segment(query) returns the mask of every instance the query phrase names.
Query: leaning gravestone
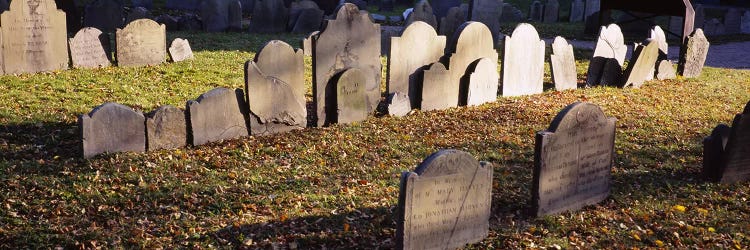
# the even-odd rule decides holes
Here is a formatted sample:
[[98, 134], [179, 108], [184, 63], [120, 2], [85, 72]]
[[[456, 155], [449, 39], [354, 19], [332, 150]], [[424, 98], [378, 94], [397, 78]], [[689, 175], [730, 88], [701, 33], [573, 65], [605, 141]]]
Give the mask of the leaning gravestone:
[[106, 67], [111, 65], [110, 58], [110, 48], [109, 44], [110, 40], [108, 36], [97, 29], [92, 27], [87, 27], [78, 31], [74, 37], [69, 40], [69, 46], [71, 59], [73, 67], [78, 68], [91, 68]]
[[295, 33], [307, 33], [319, 30], [321, 26], [323, 19], [324, 15], [324, 11], [319, 9], [313, 9], [303, 9], [300, 14], [299, 17], [293, 27], [292, 32]]
[[426, 23], [420, 21], [416, 21], [407, 26], [400, 37], [392, 37], [390, 53], [388, 57], [388, 63], [387, 74], [388, 78], [387, 85], [387, 92], [390, 94], [400, 92], [408, 95], [412, 107], [418, 107], [421, 102], [422, 83], [420, 81], [419, 76], [423, 68], [428, 65], [439, 60], [443, 54], [445, 49], [446, 40], [445, 36], [438, 36], [433, 27]]
[[446, 41], [452, 40], [453, 35], [460, 26], [462, 24], [466, 21], [466, 17], [464, 15], [458, 7], [454, 7], [449, 9], [446, 16], [442, 17], [440, 21], [439, 29], [438, 34], [446, 37]]
[[576, 64], [573, 51], [573, 48], [563, 37], [557, 36], [554, 40], [552, 47], [553, 52], [550, 56], [550, 63], [552, 74], [552, 78], [555, 85], [555, 89], [559, 91], [577, 88], [577, 79]]
[[706, 59], [710, 44], [704, 35], [702, 29], [696, 29], [686, 40], [685, 50], [680, 52], [685, 54], [679, 58], [682, 58], [678, 65], [678, 70], [679, 74], [688, 78], [699, 77]]
[[558, 21], [559, 15], [559, 2], [556, 0], [547, 0], [547, 2], [544, 6], [544, 9], [543, 22], [548, 23], [554, 23]]
[[545, 45], [544, 41], [540, 39], [536, 30], [532, 25], [525, 23], [520, 23], [514, 30], [511, 36], [506, 36], [505, 41], [505, 48], [503, 62], [503, 81], [502, 96], [516, 96], [543, 93], [543, 87]]
[[367, 99], [367, 113], [373, 112], [380, 101], [381, 62], [380, 57], [380, 26], [371, 22], [368, 14], [360, 12], [355, 5], [346, 3], [339, 9], [335, 19], [328, 21], [326, 27], [313, 42], [314, 51], [313, 56], [313, 99], [316, 109], [317, 127], [329, 123], [326, 116], [326, 97], [333, 88], [328, 85], [336, 83], [330, 80], [342, 71], [349, 68], [359, 68], [366, 76], [365, 88]]
[[177, 148], [185, 146], [187, 143], [187, 129], [186, 112], [178, 108], [169, 105], [165, 105], [158, 108], [147, 115], [146, 122], [146, 129], [148, 150], [167, 149]]
[[480, 105], [486, 103], [495, 101], [497, 98], [499, 75], [497, 71], [496, 58], [481, 58], [476, 63], [469, 67], [470, 77], [467, 88], [466, 98], [467, 99], [461, 102], [469, 106]]
[[169, 53], [171, 58], [173, 62], [178, 62], [193, 59], [194, 57], [192, 50], [187, 39], [177, 38], [172, 41], [171, 45], [169, 48]]
[[245, 89], [249, 110], [250, 129], [253, 135], [260, 135], [284, 132], [294, 129], [301, 129], [306, 127], [307, 123], [306, 116], [307, 116], [305, 96], [303, 51], [296, 50], [284, 42], [277, 40], [273, 40], [266, 43], [255, 56], [254, 60], [245, 63]]
[[336, 108], [331, 111], [330, 115], [336, 118], [336, 122], [340, 124], [345, 124], [365, 120], [368, 114], [365, 90], [365, 83], [369, 75], [356, 68], [350, 68], [341, 73], [341, 74], [336, 81], [336, 92], [335, 105], [329, 105]]
[[643, 44], [636, 43], [633, 54], [624, 75], [624, 80], [623, 87], [631, 86], [635, 88], [638, 88], [646, 81], [653, 78], [655, 68], [659, 53], [659, 43], [651, 39], [647, 39]]
[[734, 118], [731, 129], [722, 123], [713, 130], [712, 135], [704, 139], [703, 173], [709, 180], [724, 183], [732, 183], [750, 180], [750, 141], [750, 102], [745, 107], [742, 114], [737, 114]]
[[726, 34], [739, 34], [741, 31], [741, 24], [742, 12], [740, 9], [736, 8], [730, 8], [727, 12], [724, 17], [724, 26]]
[[595, 204], [603, 200], [609, 195], [610, 187], [610, 175], [613, 159], [615, 135], [615, 118], [608, 118], [597, 105], [577, 102], [566, 107], [554, 118], [548, 130], [536, 133], [536, 142], [534, 176], [532, 194], [532, 210], [535, 215], [539, 216], [575, 210], [587, 205]]
[[10, 3], [10, 10], [2, 13], [0, 18], [2, 38], [2, 59], [0, 62], [5, 62], [4, 71], [7, 74], [30, 73], [68, 69], [68, 58], [67, 37], [65, 13], [57, 9], [54, 0], [17, 0]]
[[251, 27], [251, 32], [264, 33], [274, 33], [285, 32], [288, 20], [288, 10], [283, 0], [256, 0], [253, 11]]
[[457, 106], [457, 101], [452, 98], [454, 96], [458, 97], [459, 93], [458, 86], [454, 86], [453, 82], [451, 82], [451, 72], [447, 70], [443, 64], [439, 62], [435, 62], [422, 72], [423, 76], [423, 82], [420, 109], [424, 111], [437, 110], [441, 110]]
[[200, 10], [202, 21], [203, 27], [203, 31], [212, 32], [219, 32], [226, 31], [229, 27], [229, 0], [203, 0], [200, 5]]
[[427, 0], [419, 0], [414, 7], [412, 12], [409, 15], [405, 22], [405, 27], [412, 23], [417, 21], [421, 21], [426, 23], [433, 27], [433, 29], [437, 29], [437, 20], [433, 12], [432, 8]]
[[191, 142], [193, 146], [201, 145], [207, 143], [227, 139], [231, 139], [249, 135], [245, 119], [245, 107], [244, 98], [241, 90], [233, 90], [220, 87], [211, 90], [199, 96], [197, 100], [192, 100], [187, 102], [187, 108], [192, 138]]
[[117, 62], [118, 66], [134, 66], [157, 65], [165, 62], [166, 54], [166, 28], [164, 24], [160, 25], [154, 21], [149, 19], [140, 19], [130, 23], [123, 29], [116, 30]]
[[124, 14], [123, 15], [124, 7], [123, 2], [118, 0], [94, 0], [86, 5], [84, 13], [83, 22], [83, 27], [94, 27], [104, 32], [111, 32], [123, 26]]
[[651, 80], [655, 77], [655, 73], [658, 69], [658, 68], [662, 61], [667, 60], [668, 50], [668, 45], [665, 33], [660, 26], [656, 25], [649, 31], [649, 39], [651, 39], [658, 44], [659, 49], [658, 54], [657, 60], [655, 66], [645, 80]]
[[484, 24], [488, 27], [492, 34], [494, 44], [498, 43], [497, 36], [500, 31], [500, 24], [503, 12], [503, 0], [472, 0], [470, 6], [470, 20], [480, 22]]
[[[145, 125], [145, 118], [142, 113], [135, 111], [129, 107], [114, 103], [106, 103], [79, 117], [79, 125], [81, 130], [83, 151], [83, 158], [89, 158], [101, 153], [110, 152], [141, 152], [145, 151], [146, 144]], [[16, 0], [17, 3], [22, 1]]]
[[579, 22], [583, 21], [584, 9], [584, 4], [582, 0], [573, 0], [571, 3], [569, 22]]
[[741, 33], [744, 34], [750, 34], [750, 11], [745, 11], [741, 19]]
[[543, 7], [542, 3], [538, 0], [534, 0], [536, 1], [533, 1], [529, 8], [529, 14], [528, 19], [533, 22], [541, 22], [543, 18]]
[[627, 48], [625, 44], [623, 35], [619, 27], [615, 23], [608, 26], [602, 26], [599, 35], [594, 52], [593, 58], [591, 59], [587, 76], [586, 85], [590, 87], [600, 85], [619, 85], [622, 77], [622, 68]]
[[478, 161], [468, 153], [462, 151], [450, 149], [444, 149], [430, 155], [418, 166], [414, 172], [403, 172], [401, 178], [398, 208], [397, 229], [397, 249], [453, 249], [460, 248], [467, 244], [479, 242], [488, 236], [492, 193], [492, 164]]

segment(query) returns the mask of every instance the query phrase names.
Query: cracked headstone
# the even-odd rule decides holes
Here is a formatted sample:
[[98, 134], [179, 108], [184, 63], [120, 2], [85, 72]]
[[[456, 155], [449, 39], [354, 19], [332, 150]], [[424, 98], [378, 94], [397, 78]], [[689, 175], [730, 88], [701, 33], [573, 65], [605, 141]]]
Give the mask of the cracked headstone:
[[514, 30], [511, 36], [506, 36], [503, 63], [503, 81], [502, 96], [516, 96], [543, 93], [544, 60], [545, 52], [545, 42], [539, 38], [537, 31], [531, 24], [521, 23]]
[[232, 90], [227, 88], [219, 87], [202, 94], [195, 100], [191, 100], [187, 102], [187, 108], [192, 138], [191, 145], [196, 146], [217, 141], [242, 137], [248, 135], [248, 131], [245, 119], [245, 107], [244, 98], [241, 90]]
[[4, 72], [8, 74], [27, 73], [32, 73], [67, 69], [69, 59], [66, 20], [65, 12], [57, 9], [54, 0], [16, 0], [11, 2], [9, 11], [3, 12], [0, 19], [2, 38], [2, 55], [4, 64]]
[[620, 84], [622, 77], [622, 68], [627, 50], [627, 47], [624, 43], [624, 37], [619, 27], [615, 23], [608, 26], [602, 26], [599, 35], [594, 52], [593, 57], [590, 62], [587, 75], [586, 86], [590, 87], [595, 86], [616, 86]]
[[697, 77], [701, 74], [708, 52], [710, 44], [704, 34], [702, 29], [696, 29], [687, 39], [684, 51], [685, 55], [681, 57], [681, 60], [678, 65], [678, 71], [680, 75], [689, 78]]
[[194, 55], [187, 39], [177, 38], [172, 41], [171, 45], [169, 48], [169, 53], [171, 58], [173, 62], [177, 62], [194, 59]]
[[421, 70], [430, 64], [439, 60], [442, 56], [445, 50], [446, 40], [445, 36], [438, 36], [433, 27], [426, 23], [418, 21], [411, 24], [405, 29], [400, 37], [395, 37], [391, 38], [391, 48], [388, 58], [387, 77], [388, 75], [387, 88], [387, 93], [392, 94], [397, 92], [406, 93], [411, 101], [411, 107], [418, 107], [421, 102], [422, 84], [419, 77]]
[[149, 19], [140, 19], [129, 23], [125, 28], [116, 30], [116, 57], [118, 66], [134, 66], [157, 65], [166, 61], [166, 28], [164, 24], [160, 25], [154, 21]]
[[659, 42], [652, 39], [648, 39], [642, 44], [636, 43], [635, 47], [627, 68], [624, 74], [624, 82], [623, 87], [631, 86], [635, 88], [640, 88], [641, 85], [650, 78], [653, 79], [654, 71], [659, 52]]
[[78, 68], [91, 68], [106, 67], [111, 65], [110, 57], [109, 36], [103, 33], [99, 30], [93, 27], [87, 27], [78, 31], [74, 37], [69, 39], [69, 47], [71, 55], [71, 59], [73, 67]]
[[97, 107], [87, 114], [81, 115], [78, 119], [82, 137], [83, 155], [84, 158], [89, 158], [102, 153], [127, 152], [144, 152], [146, 147], [145, 122], [145, 118], [143, 114], [128, 107], [117, 103], [106, 103]]
[[146, 119], [147, 147], [149, 151], [160, 149], [169, 149], [182, 147], [187, 144], [187, 128], [186, 113], [185, 111], [170, 105], [166, 105], [158, 108], [147, 115]]
[[552, 53], [550, 56], [550, 64], [552, 73], [552, 77], [556, 90], [559, 91], [577, 88], [577, 77], [576, 64], [573, 51], [573, 47], [562, 37], [556, 36], [552, 45]]

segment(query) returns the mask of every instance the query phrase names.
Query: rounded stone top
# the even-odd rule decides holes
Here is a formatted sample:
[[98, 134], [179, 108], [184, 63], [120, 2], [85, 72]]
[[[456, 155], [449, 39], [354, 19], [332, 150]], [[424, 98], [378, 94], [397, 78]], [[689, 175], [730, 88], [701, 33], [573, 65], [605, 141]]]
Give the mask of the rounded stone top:
[[599, 106], [591, 103], [577, 102], [567, 106], [557, 114], [550, 125], [548, 132], [555, 132], [559, 130], [565, 130], [581, 126], [585, 127], [605, 121], [607, 118]]
[[526, 23], [521, 23], [516, 26], [516, 27], [512, 33], [511, 38], [515, 40], [521, 39], [518, 41], [535, 41], [540, 40], [537, 30], [535, 29], [533, 25]]
[[414, 172], [423, 177], [428, 177], [448, 175], [466, 172], [472, 173], [482, 166], [471, 154], [460, 150], [450, 149], [443, 149], [430, 155], [418, 166]]
[[452, 53], [468, 50], [494, 50], [492, 34], [487, 26], [480, 22], [469, 21], [464, 23], [456, 30], [451, 42], [449, 44], [449, 51]]
[[437, 32], [435, 31], [434, 27], [422, 21], [414, 21], [405, 28], [400, 37], [425, 37], [429, 38], [438, 36]]

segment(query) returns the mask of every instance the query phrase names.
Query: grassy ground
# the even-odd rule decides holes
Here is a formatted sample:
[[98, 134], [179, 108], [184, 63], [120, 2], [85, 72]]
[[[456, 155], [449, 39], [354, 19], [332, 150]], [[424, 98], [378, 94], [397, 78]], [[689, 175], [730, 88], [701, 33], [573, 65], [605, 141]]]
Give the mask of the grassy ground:
[[[184, 108], [185, 102], [216, 86], [242, 88], [242, 66], [264, 42], [276, 36], [295, 45], [302, 35], [281, 35], [170, 33], [168, 37], [188, 37], [196, 53], [196, 60], [150, 67], [74, 70], [19, 76], [0, 76], [0, 172], [0, 248], [107, 247], [206, 247], [355, 248], [394, 247], [394, 220], [400, 172], [413, 169], [424, 157], [441, 148], [459, 148], [495, 165], [490, 238], [469, 248], [573, 247], [594, 248], [656, 247], [687, 248], [742, 248], [750, 245], [750, 239], [743, 232], [750, 230], [750, 210], [747, 205], [748, 184], [720, 185], [700, 181], [701, 141], [717, 123], [728, 123], [750, 98], [750, 71], [707, 68], [701, 78], [647, 82], [642, 89], [593, 88], [513, 98], [500, 97], [496, 102], [477, 107], [459, 108], [435, 112], [419, 112], [404, 118], [373, 118], [351, 125], [309, 129], [271, 136], [246, 138], [181, 149], [105, 155], [88, 160], [80, 159], [76, 117], [107, 101], [119, 102], [147, 112], [165, 103]], [[534, 132], [545, 129], [558, 110], [575, 101], [587, 101], [600, 105], [606, 114], [618, 118], [612, 196], [601, 204], [561, 215], [532, 218], [524, 215], [530, 198]], [[579, 79], [584, 79], [587, 60], [578, 61]], [[311, 78], [307, 71], [308, 97]]]

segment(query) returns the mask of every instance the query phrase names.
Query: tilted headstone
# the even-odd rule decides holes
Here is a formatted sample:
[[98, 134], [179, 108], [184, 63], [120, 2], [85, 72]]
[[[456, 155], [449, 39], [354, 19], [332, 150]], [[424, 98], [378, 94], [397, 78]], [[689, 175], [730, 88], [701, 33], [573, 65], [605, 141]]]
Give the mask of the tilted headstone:
[[660, 80], [675, 79], [676, 77], [676, 72], [672, 63], [668, 60], [662, 60], [658, 62], [657, 61], [656, 78]]
[[666, 36], [664, 32], [659, 25], [655, 25], [649, 32], [649, 39], [651, 39], [657, 43], [659, 48], [657, 60], [654, 67], [651, 71], [651, 73], [647, 76], [646, 80], [651, 80], [655, 77], [655, 73], [659, 66], [661, 61], [667, 60], [668, 50], [668, 45]]
[[288, 20], [288, 10], [283, 0], [256, 0], [252, 16], [251, 31], [259, 33], [276, 33], [285, 31]]
[[703, 29], [696, 29], [686, 40], [685, 50], [680, 53], [685, 53], [684, 56], [680, 56], [681, 60], [678, 65], [678, 71], [680, 75], [689, 78], [698, 77], [701, 73], [706, 59], [710, 44], [703, 33]]
[[405, 116], [411, 111], [412, 107], [410, 99], [408, 95], [404, 93], [400, 92], [390, 93], [387, 99], [387, 106], [388, 114], [392, 116], [396, 116], [400, 117]]
[[455, 7], [448, 10], [447, 14], [440, 20], [439, 30], [438, 34], [446, 37], [446, 40], [452, 40], [453, 35], [460, 26], [462, 24], [466, 21], [466, 17], [464, 15], [458, 7]]
[[295, 33], [307, 33], [320, 30], [324, 15], [324, 11], [319, 9], [305, 9], [300, 13], [299, 17], [293, 27], [292, 32]]
[[544, 6], [544, 11], [543, 22], [548, 23], [554, 23], [558, 21], [559, 15], [559, 2], [556, 0], [547, 0], [546, 4]]
[[598, 16], [600, 9], [600, 0], [585, 0], [584, 19], [584, 20], [588, 20], [589, 18], [593, 18], [597, 20], [598, 20]]
[[368, 14], [361, 13], [354, 4], [344, 4], [339, 10], [335, 19], [328, 21], [326, 27], [313, 42], [314, 51], [313, 62], [313, 98], [316, 109], [317, 126], [322, 126], [327, 123], [326, 112], [326, 103], [328, 92], [335, 88], [328, 86], [336, 83], [330, 81], [335, 75], [348, 68], [359, 68], [366, 76], [365, 90], [367, 98], [367, 113], [373, 112], [380, 101], [381, 71], [380, 50], [380, 26], [371, 22]]
[[588, 205], [595, 204], [605, 199], [609, 195], [611, 182], [611, 169], [614, 155], [615, 129], [616, 118], [607, 117], [596, 104], [577, 102], [566, 107], [554, 118], [549, 128], [536, 134], [536, 145], [534, 165], [534, 175], [532, 191], [532, 211], [537, 216], [547, 215], [576, 210]]
[[[368, 115], [367, 105], [366, 101], [365, 84], [369, 75], [357, 68], [350, 68], [341, 73], [336, 80], [335, 90], [336, 88], [335, 104], [330, 106], [335, 107], [329, 115], [334, 116], [337, 124], [345, 124], [365, 120]], [[332, 97], [330, 101], [335, 101]]]
[[470, 6], [470, 20], [480, 22], [484, 24], [488, 27], [492, 34], [493, 38], [493, 43], [496, 44], [498, 43], [497, 36], [500, 31], [500, 23], [502, 16], [503, 12], [503, 0], [472, 0]]
[[203, 0], [200, 4], [200, 10], [202, 21], [203, 27], [203, 31], [212, 32], [217, 32], [226, 31], [229, 27], [229, 0]]
[[602, 26], [600, 30], [593, 57], [590, 62], [587, 76], [586, 85], [590, 87], [600, 85], [604, 86], [608, 85], [615, 86], [620, 84], [622, 77], [622, 68], [627, 48], [625, 44], [623, 35], [619, 27], [615, 23], [608, 26]]
[[306, 127], [307, 123], [304, 77], [304, 64], [302, 50], [296, 50], [284, 42], [277, 40], [273, 40], [266, 43], [260, 50], [252, 61], [248, 61], [245, 65], [245, 89], [249, 111], [250, 128], [253, 135], [260, 135], [284, 132], [294, 129], [301, 129]]
[[726, 13], [724, 17], [724, 25], [726, 34], [739, 34], [741, 31], [741, 24], [742, 12], [740, 9], [736, 8], [730, 8]]
[[521, 22], [525, 20], [524, 15], [522, 11], [511, 4], [509, 3], [504, 3], [503, 6], [503, 12], [502, 10], [503, 15], [501, 17], [501, 22]]
[[[145, 125], [145, 118], [142, 113], [120, 104], [112, 103], [106, 103], [95, 108], [89, 113], [80, 116], [78, 122], [81, 130], [83, 153], [83, 158], [89, 158], [99, 154], [107, 152], [111, 153], [118, 152], [141, 152], [145, 151], [146, 144]], [[19, 0], [14, 0], [17, 2], [22, 2]]]
[[497, 99], [499, 75], [497, 69], [497, 58], [481, 58], [469, 68], [470, 75], [469, 76], [469, 80], [467, 88], [466, 100], [461, 102], [469, 106], [479, 105], [490, 102], [494, 102]]
[[8, 74], [31, 73], [59, 70], [68, 68], [67, 30], [65, 13], [57, 8], [53, 0], [15, 0], [10, 3], [10, 10], [2, 13], [0, 19], [2, 34], [2, 55], [4, 64], [4, 72]]
[[140, 19], [149, 19], [151, 18], [151, 14], [149, 10], [145, 8], [141, 7], [136, 7], [132, 9], [131, 9], [126, 18], [125, 24], [127, 24], [133, 21]]
[[514, 30], [511, 36], [506, 36], [505, 41], [505, 48], [503, 62], [503, 81], [502, 96], [516, 96], [543, 93], [543, 87], [545, 42], [539, 38], [537, 31], [532, 25], [525, 23], [520, 23]]
[[171, 58], [173, 62], [177, 62], [194, 59], [194, 55], [187, 39], [177, 38], [172, 41], [171, 45], [169, 48], [169, 53]]
[[86, 5], [83, 18], [83, 27], [94, 27], [104, 32], [112, 32], [119, 28], [123, 27], [124, 13], [124, 6], [122, 1], [116, 0], [94, 0]]
[[142, 7], [148, 9], [152, 9], [153, 5], [153, 0], [131, 0], [132, 5], [134, 8], [137, 7]]
[[407, 26], [400, 37], [392, 37], [390, 53], [388, 57], [388, 64], [387, 73], [388, 77], [387, 86], [387, 93], [392, 94], [397, 92], [406, 93], [411, 101], [411, 107], [418, 107], [421, 102], [422, 84], [419, 77], [423, 68], [428, 65], [439, 60], [443, 54], [445, 49], [446, 40], [445, 36], [438, 36], [433, 27], [426, 23], [417, 21]]
[[750, 11], [745, 11], [741, 19], [741, 33], [746, 34], [750, 34]]
[[232, 31], [237, 32], [242, 31], [243, 27], [242, 26], [242, 16], [243, 14], [241, 2], [238, 0], [231, 0], [229, 4], [228, 5], [228, 10], [229, 30]]
[[192, 139], [191, 143], [195, 146], [217, 141], [242, 137], [248, 135], [248, 131], [245, 119], [246, 112], [243, 94], [241, 90], [233, 90], [221, 87], [211, 90], [201, 95], [195, 100], [191, 100], [187, 102], [187, 107]]
[[198, 10], [200, 6], [200, 3], [204, 0], [166, 0], [165, 6], [167, 9], [186, 10]]
[[467, 244], [479, 242], [488, 236], [489, 230], [489, 221], [491, 210], [493, 165], [487, 162], [479, 162], [470, 154], [462, 151], [450, 149], [444, 149], [430, 155], [412, 172], [403, 172], [401, 177], [398, 208], [396, 249], [453, 249], [460, 248]]
[[541, 22], [543, 18], [543, 7], [542, 3], [538, 0], [534, 0], [531, 4], [529, 8], [529, 14], [528, 19], [533, 22]]
[[316, 36], [321, 32], [317, 31], [313, 31], [303, 39], [302, 44], [303, 54], [306, 56], [312, 56], [313, 47], [312, 44], [312, 40], [316, 38]]
[[659, 43], [651, 39], [647, 39], [643, 44], [636, 43], [635, 47], [627, 68], [624, 74], [624, 79], [623, 86], [626, 87], [631, 86], [638, 89], [643, 83], [649, 79], [653, 79], [655, 66], [659, 53]]
[[433, 10], [430, 4], [427, 0], [419, 0], [415, 5], [411, 14], [410, 13], [407, 19], [406, 18], [405, 27], [412, 23], [417, 21], [421, 21], [427, 23], [435, 29], [437, 29], [437, 20], [434, 14], [433, 15]]
[[166, 105], [158, 108], [147, 115], [146, 120], [146, 129], [148, 150], [167, 149], [177, 148], [185, 146], [187, 143], [187, 128], [186, 113], [185, 111], [170, 105]]
[[426, 70], [422, 72], [423, 76], [423, 82], [420, 109], [424, 111], [437, 110], [441, 110], [457, 106], [457, 101], [452, 98], [454, 96], [459, 97], [459, 87], [451, 81], [451, 72], [447, 70], [443, 64], [439, 62], [435, 62], [429, 66]]
[[577, 88], [577, 77], [576, 64], [573, 51], [573, 47], [562, 37], [556, 36], [552, 45], [552, 53], [550, 56], [550, 63], [552, 74], [552, 79], [555, 85], [555, 89], [559, 91]]
[[69, 39], [69, 46], [71, 59], [73, 67], [78, 68], [91, 68], [106, 67], [111, 65], [110, 58], [110, 40], [108, 36], [97, 29], [92, 27], [87, 27], [78, 31], [74, 37]]
[[744, 182], [750, 179], [750, 103], [747, 103], [741, 115], [737, 114], [734, 119], [731, 128], [723, 124], [719, 125], [713, 130], [712, 135], [704, 139], [703, 173], [706, 178], [712, 181], [726, 183]]
[[157, 65], [166, 61], [166, 28], [164, 24], [160, 25], [154, 21], [149, 19], [140, 19], [130, 23], [123, 29], [116, 30], [116, 42], [117, 66], [134, 66]]
[[583, 0], [573, 0], [571, 3], [569, 22], [579, 22], [583, 21], [584, 11], [584, 4]]

